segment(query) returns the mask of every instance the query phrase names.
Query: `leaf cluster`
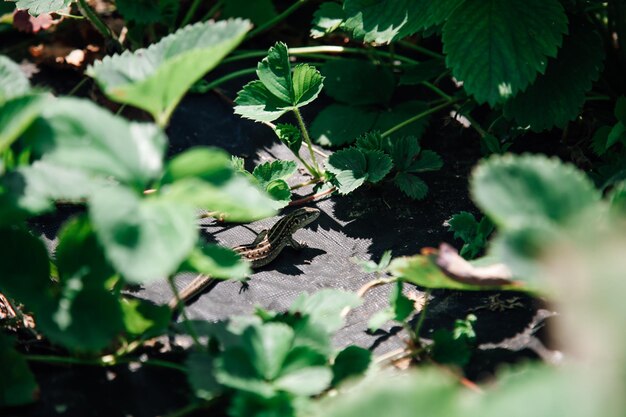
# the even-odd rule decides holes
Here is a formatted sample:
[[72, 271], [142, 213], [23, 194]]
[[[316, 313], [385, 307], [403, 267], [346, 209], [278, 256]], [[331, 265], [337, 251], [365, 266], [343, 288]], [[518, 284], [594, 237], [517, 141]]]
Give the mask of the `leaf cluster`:
[[337, 151], [330, 156], [326, 165], [328, 171], [334, 175], [334, 180], [341, 194], [346, 194], [355, 190], [366, 182], [375, 184], [383, 180], [388, 174], [393, 173], [391, 182], [409, 197], [418, 200], [423, 199], [429, 191], [426, 183], [414, 174], [440, 169], [443, 162], [437, 153], [427, 150], [422, 150], [416, 138], [411, 136], [399, 137], [400, 138], [383, 137], [377, 132], [371, 132], [358, 138], [355, 146]]

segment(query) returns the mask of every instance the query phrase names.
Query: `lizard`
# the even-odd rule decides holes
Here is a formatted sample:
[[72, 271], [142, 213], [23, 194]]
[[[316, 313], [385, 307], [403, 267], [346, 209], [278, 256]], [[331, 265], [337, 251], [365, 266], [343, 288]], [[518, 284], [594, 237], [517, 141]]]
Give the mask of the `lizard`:
[[[320, 209], [304, 207], [296, 210], [278, 220], [270, 229], [261, 231], [252, 243], [231, 248], [245, 260], [249, 262], [252, 269], [256, 269], [272, 262], [287, 245], [297, 249], [306, 248], [306, 244], [298, 242], [293, 238], [293, 234], [299, 229], [311, 223], [320, 216]], [[217, 281], [216, 279], [204, 274], [199, 274], [180, 292], [178, 299], [174, 296], [167, 305], [172, 309], [176, 308], [179, 301], [185, 303], [203, 291]]]

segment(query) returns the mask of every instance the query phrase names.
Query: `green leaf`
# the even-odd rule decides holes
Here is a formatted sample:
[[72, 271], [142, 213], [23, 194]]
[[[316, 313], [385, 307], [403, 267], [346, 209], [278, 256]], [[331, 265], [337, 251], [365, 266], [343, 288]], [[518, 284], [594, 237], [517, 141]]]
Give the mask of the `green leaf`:
[[310, 35], [314, 38], [319, 38], [338, 29], [344, 20], [345, 16], [341, 5], [333, 2], [326, 2], [321, 4], [319, 8], [314, 12]]
[[621, 122], [617, 122], [608, 134], [605, 146], [607, 150], [616, 143], [624, 141], [626, 138], [626, 125], [622, 124]]
[[558, 48], [561, 45], [563, 34], [567, 32], [567, 16], [558, 0], [486, 0], [484, 1], [464, 1], [451, 14], [443, 29], [443, 40], [447, 66], [452, 69], [454, 77], [464, 83], [464, 89], [475, 97], [480, 104], [488, 102], [491, 107], [516, 95], [534, 81], [538, 73], [544, 73], [547, 65], [547, 58], [556, 56]]
[[133, 105], [149, 112], [161, 126], [165, 126], [171, 114], [185, 93], [196, 81], [213, 68], [242, 41], [250, 26], [248, 21], [238, 19], [218, 22], [210, 21], [187, 26], [166, 37], [146, 49], [138, 49], [132, 53], [128, 52], [111, 56], [95, 63], [87, 69], [86, 73], [95, 79], [108, 98], [115, 101]]
[[319, 394], [330, 386], [333, 376], [332, 372], [328, 367], [319, 366], [304, 368], [281, 376], [273, 383], [277, 389], [301, 396], [311, 396]]
[[[59, 235], [59, 243], [56, 254], [59, 277], [59, 287], [55, 293], [55, 305], [49, 309], [38, 306], [36, 310], [38, 326], [49, 339], [74, 351], [97, 352], [111, 344], [114, 338], [123, 331], [124, 327], [119, 301], [104, 284], [115, 273], [106, 260], [86, 216], [81, 216], [65, 224]], [[99, 308], [92, 308], [95, 304]]]
[[145, 338], [158, 336], [165, 333], [169, 325], [172, 318], [172, 310], [167, 306], [156, 305], [144, 300], [136, 299], [121, 299], [121, 306], [125, 332], [134, 336], [140, 336]]
[[402, 375], [389, 375], [381, 374], [371, 380], [350, 389], [341, 394], [320, 403], [318, 414], [327, 417], [378, 417], [382, 416], [405, 417], [425, 416], [434, 417], [441, 417], [460, 416], [464, 414], [458, 404], [458, 383], [448, 373], [432, 368], [425, 367], [418, 371], [409, 372]]
[[261, 187], [266, 188], [269, 183], [276, 180], [286, 180], [292, 176], [297, 170], [297, 166], [294, 161], [276, 160], [271, 162], [266, 162], [257, 166], [252, 173], [254, 177], [258, 180]]
[[601, 72], [604, 55], [603, 41], [589, 22], [574, 20], [569, 24], [570, 34], [564, 38], [563, 45], [558, 52], [557, 57], [549, 60], [545, 74], [538, 76], [534, 83], [507, 102], [504, 108], [504, 113], [507, 118], [513, 119], [521, 126], [530, 126], [530, 130], [537, 131], [549, 129], [555, 126], [563, 129], [568, 122], [573, 120], [579, 115], [586, 100], [585, 94], [591, 90], [593, 81], [597, 80]]
[[[427, 110], [428, 106], [425, 102], [416, 100], [402, 102], [393, 107], [380, 112], [379, 116], [372, 128], [367, 130], [377, 130], [383, 132], [410, 118]], [[428, 117], [424, 117], [419, 120], [412, 123], [394, 132], [394, 136], [413, 136], [420, 139], [428, 124]]]
[[440, 156], [436, 152], [428, 150], [422, 150], [419, 155], [418, 158], [413, 161], [407, 169], [406, 171], [410, 173], [416, 173], [429, 171], [438, 170], [443, 166], [443, 162]]
[[[355, 105], [387, 104], [391, 98], [395, 88], [395, 80], [392, 72], [387, 68], [367, 60], [346, 59], [328, 60], [321, 69], [321, 73], [325, 76], [325, 90], [326, 94], [338, 101], [348, 104]], [[368, 88], [364, 89], [365, 84]]]
[[24, 357], [13, 348], [13, 339], [0, 332], [0, 367], [3, 371], [3, 377], [0, 381], [0, 408], [20, 406], [34, 402], [37, 399], [39, 391], [34, 375], [32, 374]]
[[29, 80], [23, 72], [18, 64], [14, 62], [6, 56], [0, 55], [0, 106], [7, 100], [27, 94], [31, 89]]
[[292, 74], [287, 47], [284, 43], [278, 42], [268, 50], [268, 56], [258, 64], [257, 73], [259, 80], [250, 82], [239, 92], [236, 101], [235, 113], [247, 118], [261, 122], [268, 122], [276, 119], [286, 112], [303, 106], [314, 100], [322, 89], [324, 79], [315, 68], [306, 64], [297, 65], [294, 69]]
[[298, 313], [309, 316], [311, 322], [322, 326], [328, 333], [332, 333], [342, 327], [344, 322], [341, 312], [346, 308], [353, 308], [359, 306], [362, 302], [356, 294], [344, 291], [332, 289], [323, 289], [310, 295], [302, 294], [294, 301], [290, 308], [290, 313], [294, 314]]
[[293, 330], [287, 325], [280, 323], [268, 323], [261, 326], [251, 326], [246, 329], [242, 335], [242, 346], [249, 356], [251, 362], [258, 374], [267, 380], [273, 380], [279, 376], [284, 362], [292, 346], [294, 335]]
[[281, 142], [287, 146], [293, 153], [298, 154], [300, 149], [302, 145], [302, 136], [300, 130], [295, 126], [291, 124], [276, 124], [275, 131]]
[[372, 359], [372, 355], [370, 351], [356, 346], [349, 346], [342, 350], [336, 357], [332, 367], [333, 375], [332, 385], [335, 386], [349, 378], [355, 376], [363, 375], [368, 369]]
[[208, 401], [212, 400], [221, 393], [222, 389], [215, 378], [214, 358], [205, 352], [191, 352], [187, 358], [186, 362], [187, 372], [187, 378], [190, 385], [195, 396], [201, 399]]
[[424, 199], [428, 192], [428, 187], [424, 181], [414, 175], [403, 172], [399, 172], [394, 179], [394, 184], [405, 194], [412, 199], [419, 200]]
[[[321, 111], [311, 125], [311, 134], [317, 143], [326, 146], [339, 146], [352, 143], [359, 137], [367, 132], [374, 130], [386, 131], [401, 122], [426, 110], [426, 104], [420, 101], [408, 101], [387, 109], [375, 109], [367, 107], [356, 107], [339, 104], [332, 104]], [[395, 135], [400, 136], [413, 135], [419, 139], [427, 126], [427, 118], [423, 118], [397, 131]]]
[[52, 296], [52, 287], [50, 277], [50, 265], [46, 248], [41, 241], [23, 230], [12, 228], [0, 229], [0, 292], [26, 305], [27, 309], [33, 311], [45, 305]]
[[402, 293], [403, 284], [402, 281], [397, 281], [390, 293], [389, 300], [389, 307], [375, 314], [368, 323], [368, 328], [372, 331], [376, 331], [385, 323], [390, 320], [393, 320], [399, 322], [404, 322], [414, 311], [414, 303]]
[[476, 335], [473, 328], [473, 324], [476, 320], [475, 316], [470, 314], [465, 320], [455, 320], [454, 330], [439, 329], [433, 333], [433, 344], [432, 351], [433, 359], [439, 363], [456, 365], [462, 367], [468, 363], [472, 355], [472, 349], [475, 345]]
[[403, 66], [403, 71], [399, 81], [399, 85], [416, 85], [435, 78], [443, 73], [446, 69], [444, 60], [440, 59], [433, 59], [416, 64]]
[[249, 264], [243, 260], [239, 254], [229, 248], [213, 244], [206, 244], [200, 249], [194, 249], [180, 269], [182, 271], [191, 271], [209, 275], [213, 278], [224, 279], [232, 278], [233, 279], [244, 279], [252, 273]]
[[473, 214], [465, 211], [461, 211], [450, 218], [445, 224], [450, 231], [454, 233], [454, 238], [463, 240], [465, 242], [472, 240], [477, 235], [478, 223]]
[[[426, 288], [437, 289], [447, 289], [466, 290], [470, 291], [475, 290], [485, 290], [490, 287], [467, 284], [450, 278], [438, 267], [429, 256], [416, 255], [411, 257], [405, 257], [395, 258], [391, 263], [388, 269], [392, 275], [406, 281]], [[524, 287], [510, 285], [494, 287], [500, 290], [510, 290], [523, 291]]]
[[0, 132], [0, 153], [9, 147], [23, 133], [28, 129], [35, 120], [39, 114], [44, 100], [41, 96], [31, 95], [27, 95], [16, 98], [10, 99], [3, 103], [0, 98], [0, 126], [4, 126]]
[[130, 190], [120, 187], [111, 187], [102, 190], [92, 198], [89, 206], [91, 219], [93, 223], [99, 240], [103, 246], [107, 257], [119, 272], [130, 282], [143, 283], [167, 277], [175, 271], [191, 250], [197, 238], [194, 210], [189, 206], [158, 197], [142, 199]]
[[271, 93], [260, 80], [254, 80], [245, 85], [239, 92], [234, 102], [238, 105], [234, 107], [234, 112], [245, 118], [260, 122], [270, 122], [275, 120], [292, 108], [289, 103], [278, 98]]
[[169, 183], [188, 178], [198, 178], [216, 185], [222, 184], [233, 177], [233, 170], [230, 155], [222, 149], [205, 147], [196, 147], [185, 151], [172, 158], [167, 164], [166, 170], [163, 179], [164, 182]]
[[249, 356], [249, 353], [241, 347], [234, 347], [226, 350], [215, 362], [215, 377], [218, 382], [223, 385], [234, 389], [258, 395], [267, 398], [275, 395], [275, 388], [260, 375], [253, 364], [256, 359]]
[[311, 125], [311, 135], [317, 143], [323, 146], [340, 146], [353, 143], [355, 139], [367, 131], [371, 130], [379, 113], [369, 109], [341, 104], [331, 104], [318, 113]]
[[123, 16], [125, 20], [143, 24], [163, 23], [169, 25], [174, 23], [178, 14], [180, 2], [176, 0], [116, 0], [115, 4], [119, 13]]
[[69, 6], [75, 0], [5, 0], [7, 1], [11, 1], [16, 3], [16, 9], [27, 9], [30, 14], [34, 16], [38, 16], [39, 14], [46, 13], [57, 12]]
[[288, 48], [286, 44], [282, 42], [277, 42], [274, 46], [269, 48], [268, 54], [257, 66], [257, 74], [259, 79], [271, 94], [283, 102], [293, 104], [293, 100], [294, 96], [293, 91], [293, 83], [291, 71], [291, 66], [289, 60]]
[[347, 0], [343, 3], [346, 16], [345, 27], [353, 32], [353, 36], [358, 39], [362, 39], [366, 42], [387, 43], [410, 35], [418, 31], [443, 23], [450, 13], [460, 4], [463, 0], [440, 0], [436, 2], [425, 0]]
[[607, 126], [606, 125], [598, 128], [595, 132], [592, 138], [592, 142], [591, 147], [594, 153], [599, 156], [603, 155], [608, 149], [607, 142], [608, 144], [608, 137], [615, 127]]
[[163, 154], [165, 150], [166, 140], [164, 133], [153, 124], [130, 122], [109, 112], [87, 100], [71, 98], [60, 98], [46, 106], [40, 119], [25, 134], [25, 140], [32, 141], [34, 151], [42, 155], [42, 160], [58, 166], [80, 170], [91, 177], [112, 178], [143, 190], [146, 184], [161, 174]]
[[356, 189], [367, 180], [374, 183], [383, 179], [390, 171], [392, 167], [392, 159], [381, 151], [361, 150], [354, 148], [348, 148], [333, 153], [329, 158], [326, 164], [327, 169], [336, 176], [340, 193], [346, 194]]
[[480, 208], [499, 226], [506, 229], [514, 229], [533, 224], [543, 225], [558, 224], [563, 225], [596, 204], [600, 199], [599, 193], [587, 177], [571, 165], [564, 164], [556, 159], [550, 159], [544, 156], [533, 156], [529, 155], [519, 156], [506, 155], [501, 157], [494, 156], [481, 163], [474, 171], [471, 181], [471, 191], [473, 199]]
[[187, 178], [177, 181], [164, 189], [163, 198], [175, 203], [186, 203], [213, 212], [217, 212], [228, 221], [239, 222], [246, 222], [256, 220], [274, 215], [276, 202], [249, 181], [241, 176], [236, 176], [223, 184], [215, 185], [197, 178]]
[[109, 182], [101, 178], [91, 177], [79, 170], [62, 167], [41, 161], [37, 161], [31, 165], [19, 167], [17, 170], [9, 172], [0, 179], [0, 224], [11, 224], [30, 215], [40, 214], [54, 208], [53, 202], [58, 201], [79, 203], [88, 198]]
[[226, 0], [223, 8], [221, 11], [222, 17], [237, 17], [249, 19], [257, 26], [264, 24], [277, 16], [276, 8], [271, 0], [256, 0], [252, 2], [245, 0]]
[[420, 152], [420, 146], [416, 137], [410, 136], [403, 136], [405, 137], [389, 138], [389, 151], [387, 152], [391, 157], [393, 161], [395, 170], [402, 171], [407, 170], [415, 158]]

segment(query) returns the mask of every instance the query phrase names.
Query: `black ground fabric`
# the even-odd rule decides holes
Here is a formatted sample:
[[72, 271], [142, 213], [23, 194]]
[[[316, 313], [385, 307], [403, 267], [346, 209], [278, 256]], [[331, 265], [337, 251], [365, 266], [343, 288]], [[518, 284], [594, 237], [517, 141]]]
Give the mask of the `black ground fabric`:
[[[444, 115], [431, 121], [422, 141], [423, 148], [438, 151], [444, 159], [444, 169], [421, 176], [429, 186], [428, 198], [418, 202], [411, 200], [392, 187], [363, 188], [348, 196], [335, 196], [307, 204], [323, 211], [317, 221], [294, 234], [296, 239], [309, 246], [299, 251], [287, 247], [275, 261], [253, 273], [244, 291], [240, 282], [220, 282], [187, 307], [189, 318], [213, 321], [225, 320], [233, 316], [252, 313], [256, 306], [278, 311], [285, 311], [299, 294], [329, 288], [356, 291], [377, 276], [363, 272], [353, 259], [379, 260], [384, 251], [391, 250], [394, 257], [419, 253], [422, 247], [436, 247], [443, 241], [458, 245], [442, 223], [461, 210], [476, 211], [468, 196], [468, 177], [480, 154], [476, 140], [466, 135], [458, 124]], [[188, 404], [186, 382], [179, 372], [139, 366], [121, 365], [109, 368], [54, 366], [34, 363], [33, 367], [41, 387], [42, 400], [14, 415], [45, 416], [151, 416]], [[480, 349], [465, 370], [471, 379], [486, 376], [501, 364], [539, 355], [549, 359], [550, 353], [535, 335], [551, 314], [545, 307], [523, 295], [509, 303], [513, 308], [500, 311], [484, 307], [494, 298], [510, 299], [517, 295], [508, 293], [433, 291], [423, 333], [426, 338], [436, 329], [452, 327], [455, 320], [464, 318], [471, 312], [477, 316], [476, 331]], [[174, 116], [167, 133], [170, 139], [169, 156], [195, 146], [217, 146], [245, 159], [247, 168], [278, 158], [292, 159], [291, 155], [268, 127], [241, 119], [233, 113], [232, 106], [225, 97], [234, 97], [237, 88], [220, 94], [190, 95], [181, 104]], [[403, 346], [405, 337], [400, 328], [389, 323], [373, 334], [367, 330], [367, 322], [373, 314], [387, 306], [390, 286], [379, 286], [367, 293], [362, 306], [351, 311], [334, 341], [337, 348], [352, 344], [371, 349], [375, 355], [388, 354]], [[260, 231], [271, 226], [278, 217], [243, 225], [224, 224], [211, 219], [199, 221], [205, 241], [231, 246], [250, 243]], [[32, 223], [53, 252], [56, 232], [62, 221], [78, 209], [61, 207], [56, 216], [43, 216]], [[165, 304], [173, 295], [164, 279], [143, 288], [129, 290], [129, 295]], [[149, 352], [156, 357], [166, 354], [168, 359], [184, 359], [184, 352]], [[175, 278], [180, 289], [193, 278], [191, 273]], [[314, 106], [303, 113], [309, 123], [320, 108]], [[420, 295], [421, 289], [405, 284], [405, 291]], [[294, 184], [307, 179], [301, 171], [293, 180]], [[303, 188], [303, 195], [312, 190]]]

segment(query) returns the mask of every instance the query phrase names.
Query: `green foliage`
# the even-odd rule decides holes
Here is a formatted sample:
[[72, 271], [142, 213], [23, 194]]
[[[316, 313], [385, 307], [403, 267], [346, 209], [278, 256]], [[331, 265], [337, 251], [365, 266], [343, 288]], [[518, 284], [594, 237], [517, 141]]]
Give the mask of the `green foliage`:
[[[356, 105], [388, 104], [395, 87], [395, 80], [392, 72], [387, 68], [381, 65], [377, 65], [370, 61], [351, 59], [340, 59], [336, 60], [328, 60], [321, 69], [321, 73], [325, 76], [324, 90], [327, 95], [340, 102]], [[364, 84], [370, 87], [364, 90]]]
[[428, 81], [436, 77], [445, 71], [445, 62], [441, 59], [433, 59], [416, 64], [403, 66], [403, 72], [398, 83], [401, 85], [416, 85], [426, 81]]
[[237, 17], [249, 19], [251, 21], [257, 26], [264, 24], [277, 16], [276, 8], [271, 0], [256, 0], [252, 2], [245, 0], [226, 0], [223, 8], [221, 11], [222, 16], [227, 17]]
[[450, 231], [454, 233], [454, 238], [463, 240], [464, 244], [459, 254], [467, 259], [473, 259], [486, 247], [487, 239], [494, 229], [494, 225], [487, 217], [483, 217], [479, 223], [472, 213], [463, 211], [456, 214], [444, 223]]
[[175, 271], [193, 247], [198, 237], [197, 228], [194, 223], [195, 215], [193, 207], [182, 205], [162, 197], [142, 198], [126, 188], [118, 187], [109, 187], [99, 191], [91, 200], [89, 208], [91, 220], [108, 258], [115, 267], [129, 282], [144, 283], [167, 277]]
[[480, 2], [466, 1], [461, 3], [450, 16], [443, 28], [443, 39], [447, 65], [451, 68], [455, 77], [464, 82], [464, 89], [475, 97], [478, 103], [488, 103], [492, 106], [516, 95], [534, 81], [538, 73], [544, 73], [547, 65], [547, 58], [556, 56], [557, 50], [561, 44], [563, 34], [567, 32], [567, 18], [561, 4], [556, 0], [534, 0], [530, 1], [514, 0], [489, 0]]
[[300, 149], [302, 145], [302, 135], [298, 129], [298, 128], [293, 125], [289, 124], [277, 124], [275, 130], [275, 131], [281, 142], [287, 146], [294, 154], [298, 154]]
[[286, 44], [278, 42], [268, 50], [268, 56], [259, 63], [256, 72], [259, 79], [246, 84], [236, 98], [235, 112], [243, 117], [260, 122], [269, 122], [276, 119], [288, 111], [304, 106], [314, 100], [322, 89], [324, 77], [313, 67], [306, 64], [299, 64], [292, 69], [289, 60], [288, 50]]
[[[336, 103], [329, 105], [320, 112], [311, 125], [311, 134], [318, 144], [325, 146], [340, 146], [353, 143], [355, 139], [369, 131], [375, 130], [384, 131], [409, 118], [426, 110], [426, 104], [421, 101], [414, 100], [400, 103], [388, 108], [379, 108], [359, 106], [354, 106]], [[423, 118], [397, 131], [395, 135], [412, 135], [420, 138], [428, 123], [428, 118]]]
[[389, 265], [391, 258], [391, 251], [388, 250], [383, 253], [379, 262], [377, 263], [371, 260], [351, 259], [358, 264], [364, 272], [369, 273], [381, 273], [385, 271]]
[[296, 172], [297, 168], [295, 162], [289, 161], [275, 160], [277, 161], [267, 162], [257, 166], [251, 173], [258, 182], [260, 187], [266, 191], [277, 203], [275, 208], [280, 208], [286, 206], [291, 199], [291, 193], [290, 188], [286, 180]]
[[332, 366], [333, 376], [332, 385], [335, 386], [351, 377], [363, 375], [369, 367], [371, 362], [371, 351], [355, 346], [348, 346], [337, 354], [337, 355]]
[[414, 1], [410, 0], [392, 0], [391, 2], [382, 0], [344, 0], [344, 9], [346, 19], [343, 25], [346, 30], [351, 31], [356, 39], [361, 39], [365, 42], [386, 43], [408, 36], [420, 30], [441, 24], [458, 5], [462, 3], [462, 0], [447, 0], [432, 2], [425, 0]]
[[514, 119], [521, 126], [529, 126], [534, 131], [546, 130], [554, 126], [564, 128], [568, 122], [574, 120], [581, 111], [586, 99], [585, 94], [591, 89], [593, 81], [597, 80], [601, 72], [604, 55], [602, 40], [598, 34], [590, 29], [590, 23], [573, 20], [570, 24], [570, 33], [565, 38], [556, 58], [549, 59], [546, 74], [539, 75], [533, 84], [510, 100], [506, 102], [504, 109], [505, 116]]
[[0, 367], [3, 371], [3, 377], [0, 381], [0, 408], [7, 407], [19, 406], [31, 403], [35, 401], [38, 393], [38, 387], [35, 379], [29, 368], [25, 359], [13, 347], [14, 340], [0, 332]]
[[180, 2], [175, 0], [116, 0], [115, 2], [117, 9], [127, 22], [133, 22], [141, 24], [162, 23], [168, 26], [172, 26], [177, 18], [180, 6]]
[[183, 28], [145, 49], [113, 55], [95, 63], [87, 69], [86, 73], [95, 79], [108, 98], [115, 101], [136, 106], [150, 113], [160, 126], [165, 126], [178, 103], [189, 88], [207, 72], [214, 68], [220, 61], [242, 41], [250, 26], [249, 22], [244, 20], [230, 20], [226, 21], [199, 23]]
[[211, 211], [219, 212], [220, 216], [231, 221], [250, 221], [274, 215], [276, 203], [248, 179], [240, 175], [236, 175], [227, 153], [221, 150], [208, 148], [193, 148], [174, 157], [168, 164], [164, 177], [164, 198], [177, 203], [182, 202]]
[[4, 127], [0, 133], [0, 153], [9, 147], [35, 120], [39, 114], [44, 100], [41, 96], [33, 95], [27, 95], [10, 99], [4, 102], [0, 101], [0, 125]]
[[426, 171], [439, 169], [442, 164], [440, 157], [432, 151], [422, 151], [416, 138], [411, 136], [392, 139], [388, 137], [384, 138], [375, 131], [362, 136], [357, 139], [356, 147], [340, 150], [331, 155], [327, 162], [327, 170], [335, 175], [335, 181], [341, 194], [346, 194], [353, 191], [367, 181], [371, 183], [376, 183], [382, 180], [393, 168], [396, 173], [393, 179], [393, 183], [410, 198], [421, 199], [425, 197], [428, 189], [425, 183], [419, 178], [413, 174]]
[[381, 151], [377, 150], [362, 150], [355, 147], [334, 152], [329, 158], [326, 165], [327, 170], [335, 175], [335, 179], [338, 187], [338, 191], [342, 194], [350, 193], [367, 181], [374, 183], [381, 181], [390, 171], [392, 167], [392, 163], [391, 158]]
[[335, 357], [329, 348], [331, 334], [343, 325], [342, 311], [347, 307], [357, 306], [358, 298], [354, 294], [328, 289], [309, 296], [303, 294], [293, 304], [289, 313], [281, 314], [258, 310], [256, 318], [233, 320], [225, 327], [210, 333], [221, 348], [216, 354], [194, 353], [187, 361], [189, 380], [197, 396], [204, 399], [211, 399], [228, 389], [233, 392], [229, 411], [231, 415], [294, 415], [308, 397], [319, 394], [333, 384], [337, 384], [351, 376], [361, 375], [367, 371], [370, 361], [370, 353], [364, 349], [352, 347], [341, 352]]
[[476, 343], [476, 336], [473, 325], [477, 317], [471, 314], [464, 320], [456, 320], [452, 331], [444, 329], [436, 330], [433, 334], [433, 343], [431, 352], [434, 360], [440, 363], [456, 365], [463, 368], [469, 361]]
[[617, 122], [612, 126], [604, 125], [597, 129], [593, 136], [591, 146], [593, 151], [600, 156], [604, 154], [617, 143], [626, 144], [626, 97], [622, 96], [616, 102], [614, 112]]
[[29, 13], [34, 16], [44, 13], [56, 12], [69, 6], [75, 0], [5, 0], [7, 1], [11, 1], [16, 3], [16, 9], [28, 9]]
[[30, 90], [30, 83], [28, 79], [17, 64], [5, 56], [0, 55], [0, 105], [10, 99], [27, 94]]
[[185, 262], [181, 265], [180, 270], [200, 273], [211, 276], [212, 278], [225, 279], [231, 278], [240, 280], [245, 278], [250, 275], [251, 271], [249, 264], [241, 259], [241, 257], [232, 249], [213, 244], [205, 244], [200, 249], [196, 248], [189, 255]]
[[401, 323], [408, 319], [414, 311], [414, 305], [412, 301], [402, 293], [403, 285], [402, 281], [397, 281], [390, 293], [389, 306], [383, 310], [380, 311], [371, 317], [368, 323], [368, 327], [370, 331], [377, 331], [382, 325], [388, 321], [393, 320]]
[[311, 31], [310, 33], [312, 38], [319, 38], [335, 30], [340, 27], [345, 17], [343, 10], [340, 4], [332, 2], [323, 2], [314, 14]]

